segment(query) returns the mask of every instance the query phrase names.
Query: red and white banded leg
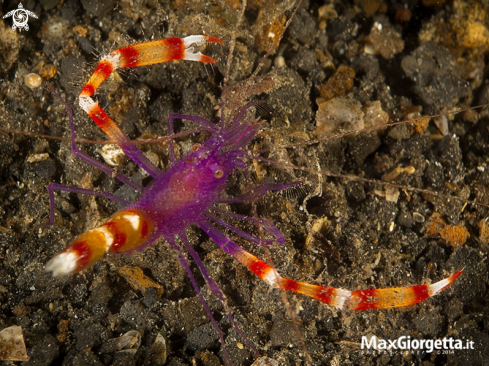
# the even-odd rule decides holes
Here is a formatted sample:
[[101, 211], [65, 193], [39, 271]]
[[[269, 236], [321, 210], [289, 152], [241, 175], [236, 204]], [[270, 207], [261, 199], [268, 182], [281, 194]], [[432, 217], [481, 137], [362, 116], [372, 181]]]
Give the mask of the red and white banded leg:
[[172, 38], [142, 43], [118, 49], [103, 57], [99, 64], [79, 95], [79, 105], [112, 140], [120, 142], [119, 145], [128, 156], [152, 176], [155, 177], [161, 172], [130, 140], [115, 123], [91, 97], [97, 89], [115, 69], [143, 66], [175, 60], [187, 60], [208, 63], [214, 63], [218, 61], [195, 50], [195, 47], [199, 47], [207, 43], [223, 43], [220, 39], [210, 36], [194, 35], [183, 38]]

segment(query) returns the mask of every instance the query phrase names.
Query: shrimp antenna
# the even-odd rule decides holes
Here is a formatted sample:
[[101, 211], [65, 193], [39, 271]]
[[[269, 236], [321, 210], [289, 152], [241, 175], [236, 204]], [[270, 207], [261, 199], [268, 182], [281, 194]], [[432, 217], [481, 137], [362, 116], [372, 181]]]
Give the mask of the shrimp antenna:
[[[299, 0], [296, 5], [293, 11], [293, 12], [287, 21], [278, 39], [277, 43], [280, 43], [286, 31], [290, 25], [295, 16], [298, 11], [299, 8], [302, 3], [302, 0]], [[257, 66], [255, 70], [250, 77], [251, 78], [252, 78], [256, 77], [258, 73], [261, 69], [263, 66], [266, 59], [270, 56], [275, 53], [276, 48], [269, 46], [267, 52], [262, 58]]]
[[230, 42], [230, 48], [226, 64], [225, 74], [223, 82], [223, 90], [221, 98], [221, 114], [220, 129], [223, 130], [225, 123], [225, 112], [224, 114], [226, 96], [227, 92], [227, 87], [229, 79], [231, 63], [233, 58], [234, 49], [236, 44], [237, 33], [240, 26], [244, 17], [244, 13], [247, 6], [247, 0], [243, 0], [241, 9], [234, 29], [232, 35]]
[[[230, 42], [230, 48], [227, 59], [225, 73], [223, 83], [223, 90], [221, 100], [221, 114], [220, 129], [224, 128], [225, 122], [225, 102], [227, 94], [228, 85], [230, 74], [231, 65], [234, 54], [234, 50], [236, 45], [236, 41], [239, 28], [241, 25], [247, 5], [247, 0], [243, 0], [242, 5]], [[257, 75], [263, 66], [266, 59], [275, 52], [275, 47], [269, 47], [265, 55], [262, 57], [255, 70], [249, 78], [252, 79]], [[277, 41], [280, 42], [295, 16], [303, 0], [299, 0], [296, 5], [290, 17], [287, 21]]]

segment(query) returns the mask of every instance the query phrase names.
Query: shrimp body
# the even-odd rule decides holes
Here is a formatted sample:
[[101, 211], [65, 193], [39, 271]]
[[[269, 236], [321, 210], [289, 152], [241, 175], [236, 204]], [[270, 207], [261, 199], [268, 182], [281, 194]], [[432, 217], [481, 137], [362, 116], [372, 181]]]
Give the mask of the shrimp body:
[[[178, 162], [174, 160], [172, 148], [170, 155], [174, 161], [172, 166], [165, 172], [159, 172], [150, 186], [144, 188], [142, 197], [136, 202], [112, 216], [106, 223], [82, 235], [60, 253], [48, 262], [46, 269], [53, 272], [55, 276], [74, 273], [87, 268], [103, 257], [106, 252], [128, 252], [146, 247], [162, 236], [172, 244], [175, 236], [184, 237], [186, 228], [193, 224], [200, 226], [222, 249], [235, 258], [260, 278], [272, 286], [303, 294], [332, 305], [341, 310], [348, 308], [355, 310], [379, 309], [409, 306], [419, 303], [440, 292], [451, 284], [463, 271], [457, 272], [448, 278], [431, 285], [350, 291], [344, 289], [321, 286], [300, 282], [281, 277], [268, 264], [246, 251], [213, 226], [209, 221], [214, 221], [224, 226], [229, 225], [214, 216], [212, 212], [215, 204], [248, 201], [261, 196], [271, 190], [283, 190], [301, 183], [263, 185], [258, 189], [235, 199], [221, 197], [230, 175], [235, 169], [245, 169], [246, 165], [241, 159], [246, 156], [244, 149], [255, 136], [258, 131], [258, 123], [251, 121], [240, 120], [249, 105], [240, 112], [238, 118], [229, 125], [223, 123], [219, 130], [210, 122], [194, 116], [178, 116], [197, 120], [211, 132], [211, 137]], [[270, 222], [262, 221], [279, 242], [283, 243], [284, 237]], [[252, 236], [240, 233], [244, 238], [253, 240]]]
[[[222, 136], [218, 135], [214, 138], [209, 138], [205, 144], [174, 165], [168, 171], [160, 173], [149, 187], [145, 188], [142, 196], [138, 201], [113, 215], [108, 222], [82, 235], [47, 264], [47, 269], [53, 271], [54, 275], [62, 275], [76, 272], [87, 268], [103, 257], [106, 252], [125, 252], [143, 248], [149, 245], [158, 237], [172, 237], [185, 230], [189, 225], [194, 224], [219, 197], [226, 185], [227, 179], [238, 163], [238, 156], [243, 154], [238, 150], [233, 150], [221, 153], [223, 142]], [[247, 124], [240, 124], [239, 128], [247, 127]]]
[[140, 200], [132, 206], [146, 213], [152, 219], [157, 234], [165, 236], [177, 234], [193, 223], [216, 201], [226, 185], [229, 174], [234, 170], [236, 159], [234, 152], [228, 152], [220, 155], [218, 150], [210, 150], [206, 147], [203, 147], [172, 167], [169, 171], [157, 178], [152, 186], [148, 189]]
[[[72, 139], [72, 149], [75, 155], [142, 193], [140, 199], [133, 203], [126, 202], [110, 193], [52, 184], [48, 187], [51, 201], [50, 223], [54, 223], [54, 189], [105, 197], [125, 204], [125, 208], [116, 213], [105, 223], [81, 235], [47, 263], [46, 268], [56, 276], [71, 274], [88, 268], [102, 258], [107, 252], [122, 253], [143, 249], [162, 236], [178, 253], [180, 262], [185, 269], [211, 321], [218, 332], [224, 346], [224, 337], [204, 299], [176, 237], [180, 239], [212, 290], [225, 307], [224, 296], [189, 243], [185, 231], [190, 225], [197, 225], [220, 247], [271, 286], [299, 293], [316, 299], [342, 310], [347, 309], [360, 310], [393, 308], [413, 305], [425, 300], [447, 288], [463, 271], [458, 272], [449, 277], [431, 285], [350, 291], [343, 289], [310, 284], [281, 277], [270, 265], [245, 250], [214, 225], [224, 227], [249, 241], [264, 245], [274, 242], [243, 232], [226, 222], [225, 217], [249, 221], [261, 226], [280, 244], [286, 242], [283, 234], [268, 220], [231, 213], [219, 208], [219, 204], [246, 202], [261, 197], [270, 191], [279, 191], [298, 186], [302, 182], [261, 184], [238, 197], [225, 197], [224, 192], [230, 176], [235, 170], [242, 170], [250, 176], [249, 168], [243, 160], [251, 158], [245, 147], [258, 135], [259, 122], [245, 120], [246, 111], [256, 103], [247, 104], [232, 121], [225, 121], [222, 115], [219, 126], [201, 117], [175, 114], [168, 117], [168, 135], [173, 135], [173, 119], [184, 119], [198, 124], [211, 135], [202, 145], [196, 145], [180, 161], [175, 158], [173, 143], [170, 139], [170, 167], [163, 172], [139, 150], [92, 98], [95, 91], [114, 69], [121, 67], [132, 67], [179, 59], [207, 62], [216, 62], [209, 57], [194, 51], [193, 45], [200, 45], [207, 42], [222, 43], [219, 39], [208, 36], [192, 36], [182, 39], [172, 39], [145, 43], [116, 50], [102, 60], [80, 94], [80, 106], [123, 150], [133, 161], [153, 177], [153, 181], [148, 187], [142, 187], [120, 173], [81, 152], [76, 148], [74, 126], [71, 109], [62, 101], [69, 113]], [[237, 331], [246, 339], [234, 322], [232, 315], [228, 313], [231, 322]], [[226, 364], [230, 363], [225, 351]]]

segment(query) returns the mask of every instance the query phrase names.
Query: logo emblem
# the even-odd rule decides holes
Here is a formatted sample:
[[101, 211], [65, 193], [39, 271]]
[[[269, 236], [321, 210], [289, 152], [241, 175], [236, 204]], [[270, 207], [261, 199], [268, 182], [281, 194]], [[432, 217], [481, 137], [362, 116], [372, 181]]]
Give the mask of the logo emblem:
[[29, 30], [29, 27], [27, 23], [28, 21], [28, 17], [31, 16], [37, 19], [39, 17], [32, 12], [23, 8], [23, 4], [19, 3], [18, 8], [9, 12], [5, 15], [3, 17], [4, 19], [10, 17], [11, 15], [13, 19], [13, 23], [12, 28], [15, 31], [18, 27], [21, 32], [23, 29], [27, 31]]

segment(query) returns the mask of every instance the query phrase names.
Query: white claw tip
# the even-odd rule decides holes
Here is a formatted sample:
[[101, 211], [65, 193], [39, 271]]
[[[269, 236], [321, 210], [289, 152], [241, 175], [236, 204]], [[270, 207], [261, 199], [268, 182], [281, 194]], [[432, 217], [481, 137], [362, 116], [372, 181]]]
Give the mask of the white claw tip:
[[185, 47], [186, 48], [190, 47], [192, 44], [196, 44], [198, 46], [203, 45], [201, 44], [205, 43], [205, 38], [207, 37], [200, 35], [193, 35], [183, 38], [183, 42]]

